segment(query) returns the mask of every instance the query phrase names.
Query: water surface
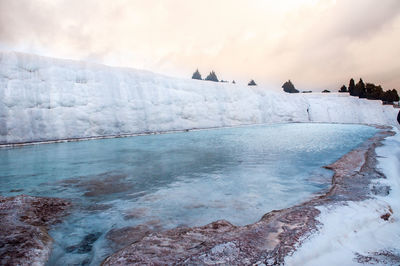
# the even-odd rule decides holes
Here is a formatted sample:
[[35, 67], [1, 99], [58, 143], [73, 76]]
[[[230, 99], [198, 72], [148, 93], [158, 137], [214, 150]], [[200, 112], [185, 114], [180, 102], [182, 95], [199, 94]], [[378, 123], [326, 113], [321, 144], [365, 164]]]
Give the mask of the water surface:
[[117, 248], [107, 239], [106, 234], [112, 229], [145, 224], [154, 231], [183, 226], [198, 226], [220, 219], [225, 219], [236, 225], [243, 225], [255, 222], [271, 210], [284, 208], [306, 200], [316, 193], [328, 188], [333, 173], [321, 167], [332, 163], [376, 133], [376, 128], [358, 125], [320, 124], [278, 124], [209, 130], [180, 133], [29, 146], [20, 148], [0, 149], [0, 194], [6, 196], [24, 194], [39, 196], [68, 198], [75, 204], [72, 214], [49, 232], [55, 240], [55, 246], [48, 265], [87, 264], [97, 265]]

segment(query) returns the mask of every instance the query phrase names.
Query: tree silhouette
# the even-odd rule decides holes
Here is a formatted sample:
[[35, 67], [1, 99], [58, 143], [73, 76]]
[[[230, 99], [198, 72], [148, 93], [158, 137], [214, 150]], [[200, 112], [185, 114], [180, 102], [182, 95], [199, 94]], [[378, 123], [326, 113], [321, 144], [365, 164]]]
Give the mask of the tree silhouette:
[[366, 97], [365, 86], [365, 85], [362, 79], [360, 77], [360, 81], [356, 84], [354, 89], [353, 92], [352, 96], [357, 96], [361, 98], [364, 97], [364, 98]]
[[397, 92], [394, 88], [393, 90], [389, 90], [385, 92], [384, 93], [383, 99], [382, 100], [387, 102], [390, 103], [391, 103], [399, 101], [399, 97]]
[[348, 92], [347, 88], [344, 84], [340, 89], [339, 92], [341, 93]]
[[354, 93], [355, 87], [355, 83], [353, 78], [351, 78], [351, 81], [350, 79], [348, 90], [351, 96], [355, 96]]
[[257, 85], [254, 80], [251, 80], [248, 84], [248, 86], [257, 86]]
[[[357, 96], [360, 98], [366, 98], [372, 100], [382, 100], [384, 104], [391, 104], [400, 100], [398, 93], [395, 89], [384, 91], [380, 85], [376, 85], [371, 83], [364, 84], [363, 80], [360, 78], [359, 82], [355, 86], [353, 78], [350, 81], [348, 90], [351, 96]], [[344, 92], [345, 86], [343, 85], [339, 91], [340, 92]]]
[[214, 71], [211, 71], [209, 75], [207, 76], [205, 80], [217, 82], [219, 81]]
[[398, 102], [400, 99], [399, 95], [398, 94], [397, 90], [393, 89], [392, 90], [392, 97], [394, 98], [392, 98], [394, 102]]
[[202, 80], [201, 74], [200, 73], [198, 69], [193, 73], [192, 78], [193, 79]]
[[371, 83], [367, 83], [365, 87], [366, 93], [366, 95], [367, 99], [376, 100], [382, 99], [383, 94], [383, 90], [381, 86], [376, 86], [375, 84]]
[[358, 85], [359, 93], [359, 98], [366, 98], [366, 88], [364, 83], [362, 79], [360, 77], [360, 79], [359, 83], [355, 86], [357, 87]]
[[285, 92], [290, 93], [299, 93], [299, 92], [295, 87], [289, 79], [288, 81], [283, 84], [282, 87]]

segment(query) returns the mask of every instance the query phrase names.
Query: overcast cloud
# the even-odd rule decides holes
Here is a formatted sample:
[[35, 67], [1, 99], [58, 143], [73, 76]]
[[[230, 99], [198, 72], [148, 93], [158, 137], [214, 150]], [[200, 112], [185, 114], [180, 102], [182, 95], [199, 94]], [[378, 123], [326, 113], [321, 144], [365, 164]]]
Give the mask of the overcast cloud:
[[108, 0], [0, 0], [0, 49], [35, 53], [48, 56], [84, 60], [112, 65], [139, 68], [176, 76], [189, 77], [197, 67], [203, 75], [214, 68], [220, 78], [245, 82], [253, 78], [260, 84], [274, 84], [278, 88], [288, 77], [301, 89], [337, 88], [351, 77], [382, 84], [385, 89], [400, 88], [400, 0], [282, 0], [201, 0]]

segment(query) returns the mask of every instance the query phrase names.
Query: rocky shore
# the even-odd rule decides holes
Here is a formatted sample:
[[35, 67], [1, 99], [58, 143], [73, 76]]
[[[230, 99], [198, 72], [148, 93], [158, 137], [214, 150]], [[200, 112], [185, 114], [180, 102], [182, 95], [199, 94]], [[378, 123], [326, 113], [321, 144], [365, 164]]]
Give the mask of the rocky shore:
[[[214, 222], [205, 226], [190, 228], [178, 228], [162, 232], [145, 234], [141, 239], [135, 238], [133, 243], [107, 258], [102, 265], [120, 265], [145, 264], [149, 265], [170, 264], [203, 265], [221, 264], [238, 265], [271, 265], [282, 264], [286, 256], [294, 252], [299, 245], [310, 235], [317, 230], [318, 222], [316, 218], [320, 212], [317, 207], [348, 201], [358, 201], [366, 199], [373, 193], [381, 195], [389, 192], [390, 188], [384, 186], [380, 187], [374, 186], [371, 192], [370, 184], [372, 179], [386, 177], [376, 169], [376, 159], [375, 148], [380, 145], [383, 139], [394, 134], [388, 127], [380, 127], [381, 131], [358, 148], [347, 154], [327, 168], [334, 171], [331, 188], [327, 193], [302, 204], [289, 208], [272, 212], [265, 214], [259, 222], [245, 226], [235, 226], [224, 220]], [[380, 218], [386, 221], [391, 215], [389, 211]]]
[[60, 222], [60, 218], [65, 215], [70, 203], [62, 199], [33, 197], [24, 195], [20, 195], [15, 197], [0, 197], [0, 265], [44, 265], [49, 257], [53, 240], [49, 235], [47, 231], [50, 225]]

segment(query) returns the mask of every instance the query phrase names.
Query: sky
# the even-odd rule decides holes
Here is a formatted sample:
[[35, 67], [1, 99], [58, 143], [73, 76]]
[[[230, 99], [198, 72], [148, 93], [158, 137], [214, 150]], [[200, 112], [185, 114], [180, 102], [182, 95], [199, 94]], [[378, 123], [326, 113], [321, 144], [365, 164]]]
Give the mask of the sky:
[[245, 84], [252, 78], [261, 86], [271, 86], [279, 90], [284, 81], [291, 79], [297, 88], [304, 90], [338, 89], [352, 77], [358, 80], [361, 76], [364, 81], [383, 85], [384, 89], [400, 88], [400, 0], [207, 0], [17, 0], [0, 0], [0, 50], [33, 53], [46, 56], [81, 60], [116, 66], [131, 67], [189, 79], [197, 67], [204, 78], [213, 69], [220, 79], [236, 81]]

